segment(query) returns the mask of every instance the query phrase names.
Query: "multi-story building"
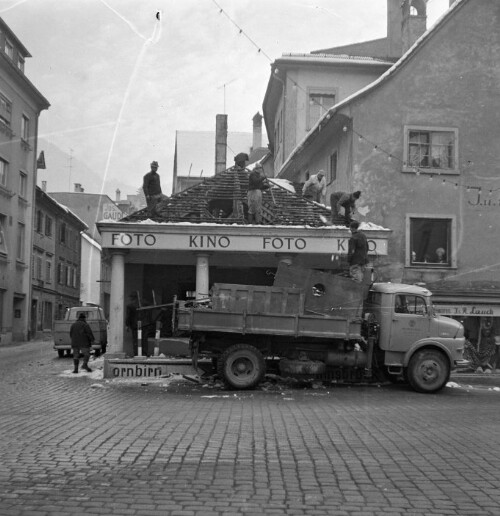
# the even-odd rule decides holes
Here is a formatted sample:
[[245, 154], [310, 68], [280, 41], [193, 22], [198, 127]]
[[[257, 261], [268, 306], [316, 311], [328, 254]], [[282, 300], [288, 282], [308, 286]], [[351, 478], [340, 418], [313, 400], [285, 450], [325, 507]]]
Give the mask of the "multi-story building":
[[[415, 41], [395, 64], [376, 80], [329, 108], [283, 160], [276, 158], [278, 176], [291, 179], [304, 178], [308, 170], [329, 169], [331, 183], [328, 191], [362, 191], [357, 217], [392, 229], [387, 256], [376, 260], [377, 273], [382, 280], [424, 284], [433, 291], [439, 311], [463, 320], [470, 339], [477, 343], [493, 334], [500, 335], [500, 268], [498, 211], [500, 204], [499, 145], [500, 134], [498, 86], [500, 82], [500, 8], [497, 0], [451, 0], [449, 8], [435, 24]], [[425, 3], [406, 0], [402, 3], [403, 26], [414, 17], [419, 24], [425, 17]], [[267, 121], [271, 126], [277, 122], [271, 119]]]
[[49, 103], [24, 74], [25, 59], [32, 56], [4, 21], [0, 17], [0, 341], [1, 345], [15, 341], [25, 340], [29, 337], [31, 286], [31, 265], [37, 162], [37, 147], [38, 119], [41, 112], [49, 107]]
[[[82, 293], [86, 302], [91, 302], [102, 306], [106, 315], [109, 315], [110, 281], [110, 264], [107, 258], [101, 253], [101, 237], [96, 227], [96, 223], [100, 221], [119, 221], [123, 216], [123, 212], [108, 195], [86, 193], [81, 184], [75, 184], [75, 192], [55, 192], [49, 194], [56, 200], [67, 207], [87, 224], [88, 228], [85, 233], [83, 244], [83, 260]], [[97, 297], [97, 285], [100, 293]]]
[[67, 208], [56, 201], [37, 186], [36, 191], [35, 220], [33, 245], [32, 272], [31, 324], [30, 331], [31, 336], [41, 336], [52, 331], [54, 319], [62, 318], [67, 307], [79, 305], [81, 301], [80, 296], [80, 278], [82, 274], [82, 254], [80, 240], [80, 235], [88, 226]]

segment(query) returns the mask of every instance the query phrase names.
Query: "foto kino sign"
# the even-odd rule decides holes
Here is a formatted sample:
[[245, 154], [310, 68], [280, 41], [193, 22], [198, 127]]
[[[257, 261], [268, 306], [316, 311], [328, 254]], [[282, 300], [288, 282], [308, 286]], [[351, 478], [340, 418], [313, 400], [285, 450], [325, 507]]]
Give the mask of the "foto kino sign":
[[[211, 250], [257, 252], [280, 252], [338, 254], [346, 254], [348, 249], [348, 238], [331, 237], [322, 235], [316, 235], [308, 237], [248, 235], [210, 235], [196, 234], [196, 235], [115, 232], [104, 234], [104, 247], [119, 248], [142, 249], [187, 250]], [[380, 238], [368, 240], [370, 254], [387, 255], [387, 239]]]

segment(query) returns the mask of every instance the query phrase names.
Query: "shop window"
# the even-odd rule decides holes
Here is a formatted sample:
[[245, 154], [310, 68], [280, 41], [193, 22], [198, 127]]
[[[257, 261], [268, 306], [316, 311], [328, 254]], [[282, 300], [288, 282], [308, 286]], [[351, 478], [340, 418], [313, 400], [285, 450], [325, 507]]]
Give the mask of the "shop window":
[[416, 217], [410, 216], [408, 220], [409, 226], [409, 264], [415, 266], [442, 267], [449, 267], [453, 265], [452, 260], [452, 235], [453, 221], [451, 218], [437, 217]]
[[432, 128], [408, 126], [405, 129], [404, 165], [403, 171], [406, 172], [458, 174], [458, 130], [449, 128]]
[[311, 129], [318, 121], [335, 103], [336, 96], [335, 93], [309, 93], [308, 120], [307, 130]]

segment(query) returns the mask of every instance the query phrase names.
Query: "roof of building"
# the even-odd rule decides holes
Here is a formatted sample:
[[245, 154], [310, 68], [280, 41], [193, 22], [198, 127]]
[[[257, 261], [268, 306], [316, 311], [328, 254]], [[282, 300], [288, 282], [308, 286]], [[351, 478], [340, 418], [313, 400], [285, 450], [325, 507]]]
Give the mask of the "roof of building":
[[403, 56], [379, 77], [374, 81], [328, 109], [306, 135], [301, 142], [299, 142], [289, 155], [278, 174], [285, 170], [289, 164], [302, 150], [323, 126], [336, 115], [339, 110], [355, 101], [357, 99], [369, 93], [392, 78], [398, 72], [402, 69], [413, 56], [439, 29], [445, 22], [465, 4], [469, 0], [456, 0], [454, 4], [438, 19], [432, 27], [422, 34]]
[[276, 59], [275, 64], [285, 63], [289, 61], [294, 62], [318, 64], [348, 64], [363, 65], [392, 66], [395, 62], [384, 59], [370, 56], [341, 54], [317, 53], [284, 53], [281, 57]]
[[[249, 170], [232, 167], [214, 176], [204, 179], [202, 183], [193, 186], [173, 195], [166, 201], [159, 204], [154, 214], [150, 215], [146, 208], [121, 219], [121, 222], [138, 222], [149, 220], [156, 222], [184, 222], [234, 224], [243, 225], [248, 224], [246, 219], [247, 211], [246, 199], [248, 186]], [[272, 225], [309, 226], [316, 227], [329, 225], [330, 215], [330, 209], [320, 204], [307, 200], [274, 182], [271, 188], [263, 192], [263, 225]]]

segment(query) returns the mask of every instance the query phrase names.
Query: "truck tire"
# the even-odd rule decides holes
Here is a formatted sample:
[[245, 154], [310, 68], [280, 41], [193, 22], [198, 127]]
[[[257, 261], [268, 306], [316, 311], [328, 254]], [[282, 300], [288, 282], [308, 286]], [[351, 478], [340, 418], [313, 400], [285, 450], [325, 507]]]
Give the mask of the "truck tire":
[[449, 379], [451, 370], [449, 362], [447, 358], [441, 351], [433, 349], [423, 349], [415, 353], [411, 358], [406, 372], [406, 376], [411, 387], [417, 392], [428, 393], [437, 392], [445, 386]]
[[265, 375], [265, 363], [264, 358], [259, 350], [253, 346], [245, 344], [236, 344], [228, 348], [221, 356], [217, 363], [218, 374], [228, 386], [237, 389], [250, 389], [258, 385]]

